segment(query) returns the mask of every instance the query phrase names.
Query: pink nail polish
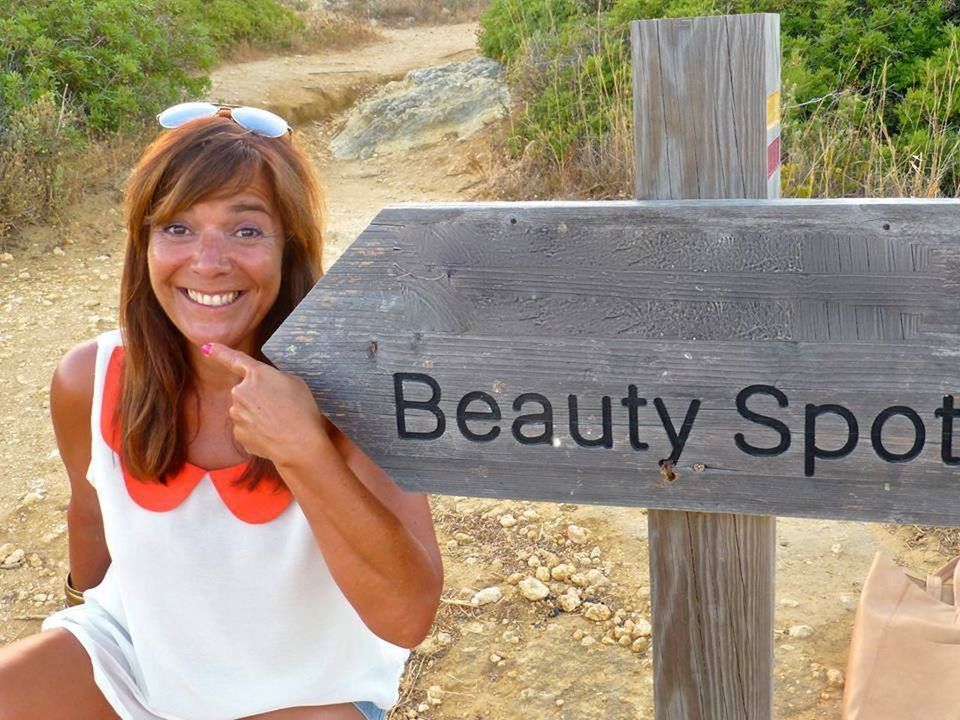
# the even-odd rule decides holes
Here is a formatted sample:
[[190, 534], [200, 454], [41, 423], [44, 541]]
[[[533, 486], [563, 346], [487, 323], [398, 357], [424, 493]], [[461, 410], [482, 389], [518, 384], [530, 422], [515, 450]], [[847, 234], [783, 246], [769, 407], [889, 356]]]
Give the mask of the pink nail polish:
[[205, 343], [201, 348], [202, 353], [206, 356], [209, 356], [212, 350], [212, 344], [208, 343]]

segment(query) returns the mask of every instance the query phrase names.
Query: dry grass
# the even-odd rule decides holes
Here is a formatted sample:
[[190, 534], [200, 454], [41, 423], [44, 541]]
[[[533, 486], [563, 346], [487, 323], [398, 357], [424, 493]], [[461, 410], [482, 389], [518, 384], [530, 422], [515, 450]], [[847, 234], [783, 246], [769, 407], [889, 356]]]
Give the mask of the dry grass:
[[319, 49], [338, 49], [351, 48], [371, 43], [383, 37], [368, 23], [361, 18], [347, 14], [313, 11], [303, 15], [306, 27], [301, 40], [296, 48], [297, 52], [315, 51]]
[[799, 106], [785, 106], [783, 192], [784, 197], [931, 197], [960, 195], [960, 134], [948, 119], [960, 93], [960, 53], [955, 39], [949, 50], [947, 67], [951, 69], [942, 76], [931, 75], [917, 95], [921, 100], [918, 127], [911, 128], [916, 139], [911, 145], [893, 136], [885, 117], [885, 100], [888, 96], [886, 65], [875, 77], [867, 94], [846, 90], [820, 100], [804, 122], [790, 122], [789, 113], [801, 111]]
[[332, 49], [343, 49], [361, 47], [383, 38], [372, 25], [363, 18], [350, 14], [314, 9], [300, 3], [283, 3], [296, 11], [304, 23], [304, 27], [290, 44], [278, 46], [244, 43], [238, 43], [231, 48], [224, 62], [229, 63], [239, 63], [260, 60], [280, 54], [309, 54]]
[[506, 149], [511, 128], [508, 122], [494, 141], [499, 159], [496, 166], [487, 170], [487, 194], [492, 198], [505, 200], [544, 199], [624, 199], [633, 197], [634, 155], [632, 129], [624, 124], [608, 135], [600, 138], [592, 137], [572, 146], [562, 156], [541, 154], [536, 141], [527, 144], [520, 158], [511, 158]]
[[367, 20], [374, 20], [387, 25], [430, 24], [459, 23], [476, 21], [489, 4], [489, 0], [342, 0], [335, 4], [338, 11]]
[[[497, 197], [503, 199], [619, 199], [633, 197], [634, 157], [632, 94], [629, 73], [617, 72], [605, 76], [604, 68], [617, 65], [618, 46], [603, 38], [600, 28], [563, 59], [549, 59], [546, 50], [535, 43], [529, 43], [509, 71], [513, 93], [521, 99], [496, 142], [501, 158], [501, 170], [492, 176], [490, 185]], [[553, 119], [539, 118], [534, 124], [523, 111], [524, 99], [543, 95], [558, 98], [549, 109]], [[566, 127], [567, 140], [557, 138], [556, 128]], [[580, 81], [572, 86], [569, 71], [572, 67]], [[602, 129], [597, 129], [598, 118], [602, 118]]]
[[924, 552], [937, 553], [944, 556], [954, 556], [960, 554], [960, 528], [956, 528], [921, 525], [887, 525], [886, 528], [888, 532], [898, 538], [907, 548]]
[[15, 243], [18, 231], [28, 224], [58, 224], [61, 212], [88, 192], [101, 188], [106, 183], [114, 183], [133, 163], [145, 144], [157, 132], [153, 126], [103, 139], [92, 140], [80, 132], [63, 99], [57, 100], [47, 96], [13, 115], [6, 133], [0, 137], [0, 252]]

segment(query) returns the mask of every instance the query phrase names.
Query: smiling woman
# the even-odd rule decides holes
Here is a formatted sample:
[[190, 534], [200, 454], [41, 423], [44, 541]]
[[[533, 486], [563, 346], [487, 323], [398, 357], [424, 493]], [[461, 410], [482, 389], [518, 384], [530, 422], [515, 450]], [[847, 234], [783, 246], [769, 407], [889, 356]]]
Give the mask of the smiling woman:
[[267, 363], [260, 348], [320, 275], [322, 206], [308, 162], [289, 134], [271, 138], [249, 131], [222, 109], [161, 134], [132, 173], [127, 193], [127, 244], [121, 290], [120, 328], [72, 350], [57, 367], [51, 391], [51, 415], [72, 490], [68, 516], [70, 555], [67, 598], [79, 603], [47, 618], [40, 634], [0, 649], [0, 719], [11, 720], [69, 716], [76, 720], [154, 720], [165, 719], [349, 720], [381, 718], [396, 699], [406, 653], [427, 634], [439, 601], [443, 573], [429, 506], [423, 495], [405, 493], [319, 411], [305, 383]]

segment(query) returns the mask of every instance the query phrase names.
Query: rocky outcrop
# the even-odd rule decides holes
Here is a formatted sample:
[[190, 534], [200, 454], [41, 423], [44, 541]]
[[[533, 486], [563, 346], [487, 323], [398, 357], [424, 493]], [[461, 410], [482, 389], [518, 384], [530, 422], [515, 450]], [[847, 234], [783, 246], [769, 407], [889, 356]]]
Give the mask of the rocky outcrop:
[[471, 60], [410, 71], [402, 81], [387, 84], [371, 98], [359, 104], [350, 116], [344, 129], [331, 141], [331, 149], [338, 158], [367, 158], [375, 153], [384, 154], [466, 137], [507, 113], [509, 98], [501, 66], [488, 58], [475, 58]]

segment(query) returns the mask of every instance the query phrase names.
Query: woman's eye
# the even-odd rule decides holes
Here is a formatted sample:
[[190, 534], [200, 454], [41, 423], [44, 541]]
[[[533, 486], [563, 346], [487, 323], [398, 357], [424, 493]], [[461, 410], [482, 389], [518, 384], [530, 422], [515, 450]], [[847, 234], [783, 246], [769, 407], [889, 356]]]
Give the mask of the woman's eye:
[[162, 232], [167, 235], [176, 236], [187, 236], [190, 232], [188, 227], [182, 224], [176, 223], [172, 223], [162, 227]]
[[263, 232], [257, 227], [248, 226], [239, 228], [234, 232], [236, 236], [241, 239], [256, 239], [263, 236]]

